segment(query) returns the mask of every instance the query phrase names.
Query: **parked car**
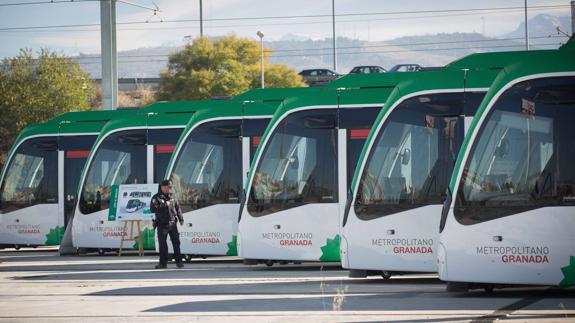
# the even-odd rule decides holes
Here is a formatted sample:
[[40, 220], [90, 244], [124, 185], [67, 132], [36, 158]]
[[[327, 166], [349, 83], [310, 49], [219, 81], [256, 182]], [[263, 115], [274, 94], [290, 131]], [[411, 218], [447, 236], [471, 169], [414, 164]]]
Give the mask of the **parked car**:
[[421, 65], [417, 64], [398, 64], [394, 66], [387, 72], [410, 72], [419, 71], [422, 67]]
[[356, 66], [348, 73], [353, 74], [369, 74], [382, 73], [386, 73], [387, 71], [386, 69], [380, 66]]
[[335, 79], [339, 78], [341, 75], [331, 70], [327, 69], [308, 69], [302, 71], [298, 74], [302, 76], [304, 82], [310, 86], [320, 86], [326, 84]]

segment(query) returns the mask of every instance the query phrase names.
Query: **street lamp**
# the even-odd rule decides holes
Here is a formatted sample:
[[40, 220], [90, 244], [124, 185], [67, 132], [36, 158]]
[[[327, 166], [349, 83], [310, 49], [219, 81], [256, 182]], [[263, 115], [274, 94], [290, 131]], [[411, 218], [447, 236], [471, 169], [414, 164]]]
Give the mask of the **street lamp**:
[[263, 39], [264, 35], [263, 32], [259, 31], [257, 31], [256, 35], [260, 38], [261, 56], [261, 88], [263, 88], [265, 87], [264, 82], [264, 54]]

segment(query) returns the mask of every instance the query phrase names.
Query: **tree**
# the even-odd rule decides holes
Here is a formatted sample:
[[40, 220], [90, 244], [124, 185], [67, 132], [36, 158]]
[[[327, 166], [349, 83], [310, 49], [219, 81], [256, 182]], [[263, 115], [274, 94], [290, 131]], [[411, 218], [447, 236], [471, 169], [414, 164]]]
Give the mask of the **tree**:
[[[168, 69], [161, 74], [160, 89], [158, 96], [158, 100], [189, 100], [206, 99], [217, 96], [230, 96], [239, 94], [252, 88], [261, 87], [260, 56], [260, 44], [256, 41], [231, 35], [212, 41], [205, 37], [196, 39], [182, 50], [171, 55], [169, 59]], [[264, 55], [266, 87], [296, 87], [305, 86], [300, 76], [292, 69], [280, 64], [272, 64], [268, 62], [270, 50], [266, 49]]]
[[44, 49], [39, 52], [36, 59], [30, 50], [23, 49], [17, 57], [4, 59], [0, 65], [0, 139], [0, 163], [4, 163], [8, 151], [20, 131], [29, 124], [44, 122], [59, 114], [70, 111], [89, 110], [89, 99], [94, 92], [93, 82], [77, 63], [65, 56]]

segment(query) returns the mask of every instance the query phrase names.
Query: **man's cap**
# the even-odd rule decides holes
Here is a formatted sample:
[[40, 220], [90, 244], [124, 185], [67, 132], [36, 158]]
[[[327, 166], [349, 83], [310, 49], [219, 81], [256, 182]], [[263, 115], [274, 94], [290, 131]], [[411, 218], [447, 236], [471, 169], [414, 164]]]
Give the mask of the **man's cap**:
[[171, 181], [169, 180], [162, 180], [160, 184], [160, 186], [171, 186]]

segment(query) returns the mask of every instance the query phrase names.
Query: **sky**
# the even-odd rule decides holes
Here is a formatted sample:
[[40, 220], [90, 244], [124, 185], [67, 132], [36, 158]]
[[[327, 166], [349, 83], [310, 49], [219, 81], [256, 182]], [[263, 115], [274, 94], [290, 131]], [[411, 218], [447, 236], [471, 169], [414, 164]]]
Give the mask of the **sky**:
[[[458, 0], [335, 0], [336, 26], [336, 35], [372, 41], [387, 40], [403, 36], [459, 32], [476, 32], [491, 36], [497, 36], [513, 31], [525, 19], [522, 9], [502, 10], [511, 7], [522, 7], [525, 0], [484, 0], [480, 1]], [[21, 48], [39, 49], [46, 48], [69, 55], [86, 54], [96, 54], [100, 52], [100, 3], [96, 0], [76, 0], [72, 2], [49, 3], [49, 0], [0, 0], [0, 58], [16, 56]], [[256, 33], [260, 29], [265, 35], [263, 40], [278, 40], [288, 34], [292, 34], [317, 39], [330, 38], [332, 33], [331, 16], [332, 0], [203, 0], [204, 36], [218, 36], [233, 33], [243, 37], [257, 38]], [[119, 51], [147, 47], [166, 45], [176, 46], [185, 44], [185, 36], [197, 37], [199, 33], [199, 0], [126, 0], [129, 2], [152, 7], [156, 5], [161, 10], [154, 16], [152, 11], [120, 2], [117, 3], [117, 46]], [[542, 12], [562, 17], [570, 15], [569, 0], [528, 0], [528, 16], [532, 17]], [[300, 17], [311, 15], [328, 15], [324, 17]], [[478, 8], [491, 9], [483, 11], [471, 10]], [[551, 8], [536, 8], [541, 6], [556, 6]], [[23, 4], [31, 2], [40, 2], [40, 4]]]

